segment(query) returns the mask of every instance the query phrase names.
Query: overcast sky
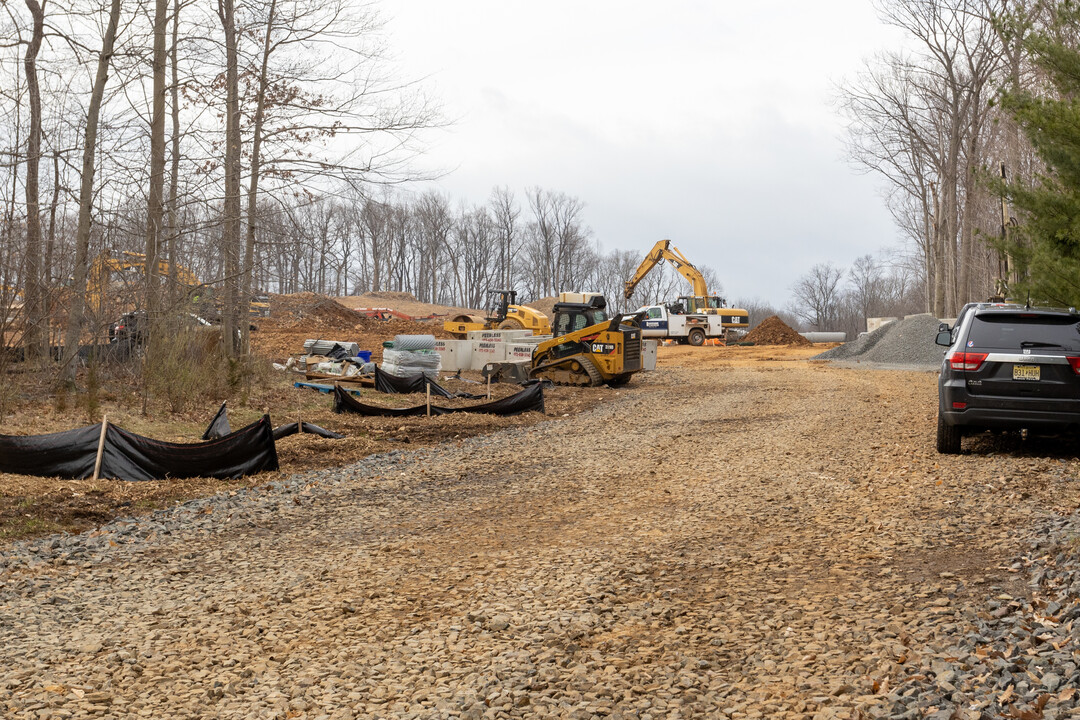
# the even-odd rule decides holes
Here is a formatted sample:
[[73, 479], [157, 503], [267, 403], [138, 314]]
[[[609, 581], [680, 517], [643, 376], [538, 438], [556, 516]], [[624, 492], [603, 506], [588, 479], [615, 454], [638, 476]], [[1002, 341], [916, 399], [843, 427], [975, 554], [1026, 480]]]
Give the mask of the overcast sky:
[[468, 0], [379, 0], [392, 50], [408, 75], [430, 76], [429, 85], [456, 123], [435, 134], [420, 167], [454, 168], [437, 186], [456, 200], [484, 204], [494, 186], [509, 185], [525, 207], [524, 189], [531, 186], [565, 192], [585, 202], [585, 220], [602, 247], [647, 250], [659, 239], [668, 238], [694, 262], [715, 267], [728, 299], [759, 298], [784, 306], [792, 283], [814, 263], [830, 261], [845, 267], [860, 255], [896, 246], [899, 238], [880, 197], [880, 180], [857, 172], [845, 159], [841, 141], [844, 127], [833, 106], [835, 82], [858, 71], [865, 57], [899, 42], [896, 32], [879, 23], [870, 0], [788, 0], [744, 3], [686, 0], [664, 2]]

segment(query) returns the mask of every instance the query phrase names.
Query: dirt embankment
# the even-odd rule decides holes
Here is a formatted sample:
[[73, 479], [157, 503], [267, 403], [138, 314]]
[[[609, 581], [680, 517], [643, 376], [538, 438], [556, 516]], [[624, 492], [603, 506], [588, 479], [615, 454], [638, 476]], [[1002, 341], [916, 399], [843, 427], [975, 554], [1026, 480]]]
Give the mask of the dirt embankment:
[[461, 307], [419, 302], [412, 293], [389, 291], [363, 293], [365, 294], [338, 298], [337, 301], [348, 308], [389, 308], [417, 318], [435, 315], [440, 323], [455, 315], [462, 314], [483, 315], [485, 311]]

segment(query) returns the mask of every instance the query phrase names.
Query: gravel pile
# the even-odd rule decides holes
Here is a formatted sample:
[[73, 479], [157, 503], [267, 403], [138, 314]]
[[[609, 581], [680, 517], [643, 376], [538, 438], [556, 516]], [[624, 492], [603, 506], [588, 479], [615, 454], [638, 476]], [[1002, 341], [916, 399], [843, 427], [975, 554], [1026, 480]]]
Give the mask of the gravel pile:
[[964, 632], [944, 634], [955, 642], [923, 650], [917, 661], [906, 665], [906, 676], [887, 694], [888, 703], [880, 707], [876, 717], [973, 720], [986, 717], [1027, 718], [1050, 718], [1080, 717], [1080, 678], [1074, 625], [1080, 617], [1080, 563], [1077, 540], [1080, 535], [1080, 517], [1075, 515], [1049, 521], [1031, 542], [1031, 551], [1014, 562], [1008, 569], [1028, 579], [1029, 598], [998, 591], [983, 609], [969, 612]]
[[817, 355], [814, 359], [827, 360], [844, 360], [862, 363], [872, 363], [917, 368], [935, 369], [940, 366], [943, 355], [943, 348], [935, 344], [935, 340], [940, 320], [929, 314], [918, 314], [887, 324], [871, 333], [861, 336], [855, 340]]
[[861, 334], [855, 339], [832, 348], [812, 358], [818, 360], [845, 360], [855, 358], [872, 349], [893, 327], [896, 323], [887, 323], [869, 333]]

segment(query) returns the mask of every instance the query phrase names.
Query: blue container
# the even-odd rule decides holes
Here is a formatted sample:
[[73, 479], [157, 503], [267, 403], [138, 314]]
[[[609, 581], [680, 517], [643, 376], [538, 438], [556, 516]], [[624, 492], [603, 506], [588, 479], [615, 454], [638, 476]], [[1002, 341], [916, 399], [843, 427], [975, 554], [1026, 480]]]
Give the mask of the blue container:
[[357, 357], [361, 359], [362, 362], [367, 363], [371, 362], [371, 357], [372, 351], [362, 350], [358, 352]]

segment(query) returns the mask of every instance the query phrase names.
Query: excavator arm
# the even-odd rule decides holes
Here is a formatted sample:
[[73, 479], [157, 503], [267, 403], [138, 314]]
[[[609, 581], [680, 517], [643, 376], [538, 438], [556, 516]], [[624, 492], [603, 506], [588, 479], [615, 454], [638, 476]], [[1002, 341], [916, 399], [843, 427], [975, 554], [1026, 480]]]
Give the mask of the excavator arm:
[[671, 263], [681, 275], [691, 283], [693, 296], [708, 297], [707, 284], [703, 275], [677, 248], [671, 248], [669, 238], [657, 242], [639, 266], [633, 277], [624, 283], [624, 297], [629, 299], [640, 282], [656, 265], [665, 260]]

